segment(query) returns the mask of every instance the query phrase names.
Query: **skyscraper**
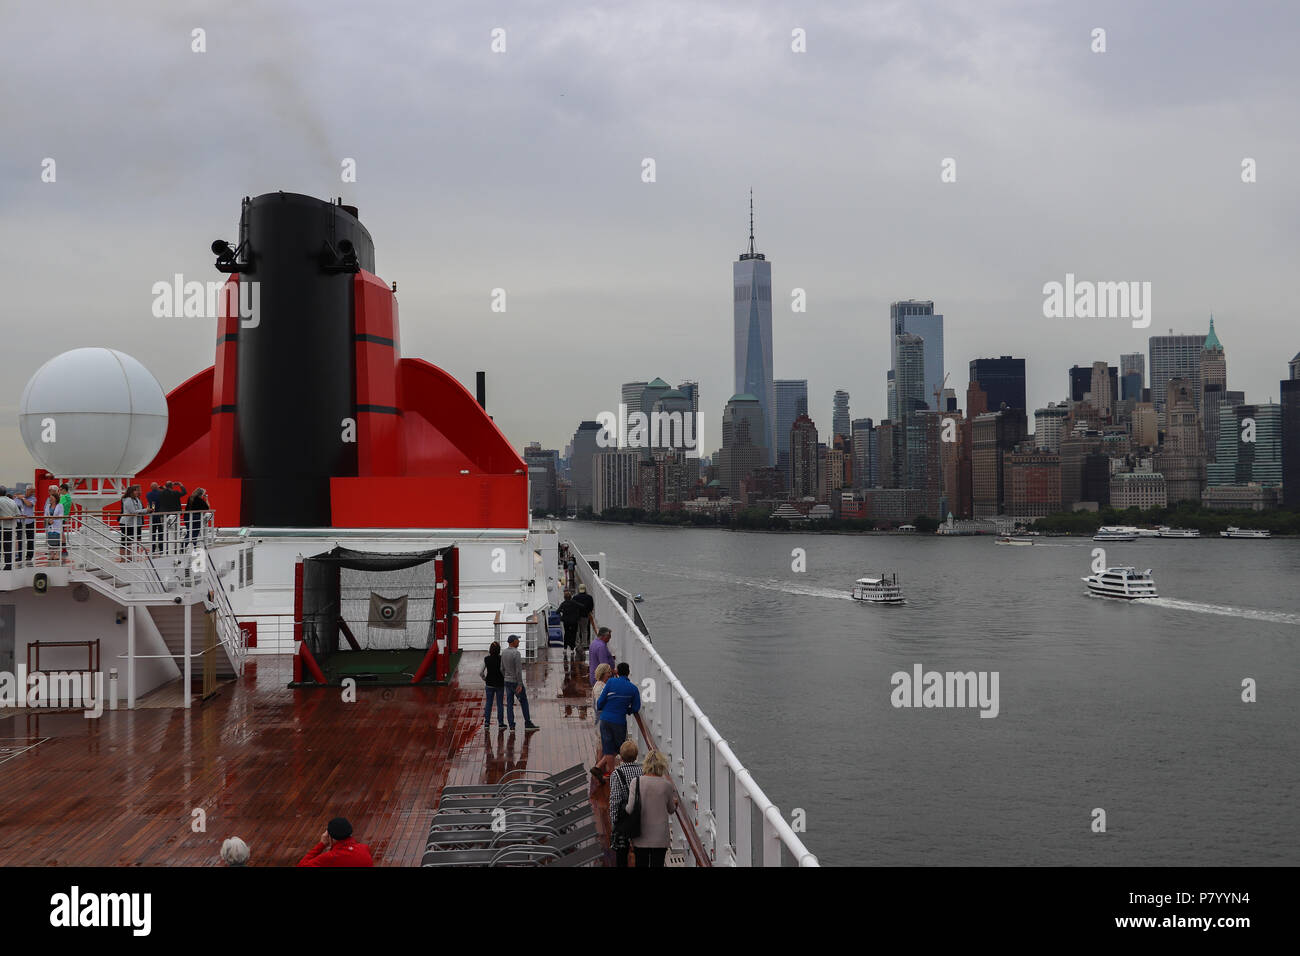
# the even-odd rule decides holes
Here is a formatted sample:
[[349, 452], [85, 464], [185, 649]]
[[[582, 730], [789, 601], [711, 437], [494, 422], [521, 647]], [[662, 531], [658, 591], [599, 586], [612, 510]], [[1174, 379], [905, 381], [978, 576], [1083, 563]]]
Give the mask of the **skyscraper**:
[[610, 508], [622, 508], [632, 506], [640, 506], [640, 502], [633, 499], [633, 490], [638, 484], [642, 455], [639, 449], [622, 450], [612, 448], [600, 450], [592, 456], [592, 506], [594, 513], [599, 514]]
[[1128, 353], [1120, 355], [1120, 392], [1119, 397], [1121, 401], [1131, 400], [1135, 402], [1142, 402], [1142, 391], [1145, 386], [1145, 357], [1143, 353]]
[[763, 436], [762, 431], [763, 419], [759, 402], [755, 396], [741, 393], [732, 397], [725, 406], [722, 422], [722, 446], [715, 459], [719, 481], [733, 498], [740, 498], [742, 482], [758, 468], [764, 466], [768, 460], [768, 449], [762, 444]]
[[597, 438], [602, 429], [600, 423], [595, 421], [583, 421], [579, 426], [573, 438], [570, 467], [573, 496], [572, 508], [576, 512], [593, 506], [593, 457], [597, 451]]
[[819, 486], [819, 472], [818, 437], [815, 425], [807, 415], [800, 415], [792, 425], [791, 448], [791, 496], [796, 499], [807, 497], [817, 497]]
[[1193, 386], [1185, 379], [1176, 376], [1167, 382], [1165, 391], [1166, 425], [1164, 445], [1156, 457], [1156, 469], [1165, 476], [1168, 503], [1172, 505], [1184, 500], [1199, 502], [1204, 484], [1205, 472], [1204, 437], [1199, 416], [1195, 408]]
[[1282, 435], [1281, 448], [1283, 463], [1283, 506], [1289, 508], [1300, 508], [1300, 352], [1289, 362], [1289, 378], [1281, 382], [1280, 402], [1282, 410]]
[[1004, 405], [1010, 409], [1018, 409], [1024, 412], [1026, 408], [1026, 392], [1025, 359], [1002, 356], [998, 358], [981, 358], [970, 361], [970, 380], [979, 384], [987, 397], [987, 409], [996, 412]]
[[896, 421], [900, 421], [913, 412], [929, 409], [934, 403], [933, 398], [927, 403], [925, 393], [925, 375], [926, 343], [920, 336], [910, 333], [902, 333], [895, 337], [894, 343], [896, 412]]
[[1281, 484], [1283, 479], [1282, 436], [1282, 407], [1278, 404], [1241, 405], [1222, 409], [1215, 462], [1206, 466], [1206, 482], [1210, 485]]
[[1046, 407], [1035, 410], [1034, 445], [1039, 449], [1055, 453], [1059, 453], [1069, 409], [1068, 403], [1049, 403]]
[[1225, 413], [1231, 416], [1231, 409], [1239, 405], [1245, 404], [1245, 394], [1241, 391], [1229, 391], [1217, 383], [1209, 383], [1202, 386], [1202, 409], [1201, 413], [1204, 435], [1204, 445], [1207, 464], [1216, 460], [1221, 418]]
[[843, 390], [836, 390], [834, 397], [831, 438], [839, 436], [850, 438], [850, 422], [849, 403], [850, 397], [848, 392]]
[[642, 394], [648, 382], [644, 381], [624, 383], [621, 387], [620, 404], [624, 406], [624, 417], [621, 423], [621, 430], [619, 434], [619, 446], [625, 446], [628, 429], [628, 420], [632, 414], [641, 411], [641, 402]]
[[799, 416], [808, 414], [808, 380], [777, 380], [774, 385], [776, 416], [776, 429], [777, 465], [788, 485], [790, 479], [790, 441], [792, 424]]
[[[935, 401], [935, 391], [944, 387], [944, 315], [935, 313], [933, 301], [904, 300], [890, 303], [890, 339], [891, 357], [890, 370], [894, 372], [893, 379], [897, 384], [899, 365], [897, 351], [897, 337], [904, 334], [918, 335], [924, 342], [924, 365], [922, 376], [921, 392], [926, 407], [939, 411]], [[889, 410], [889, 418], [895, 421], [904, 410], [892, 406]]]
[[1225, 391], [1227, 385], [1226, 370], [1226, 359], [1224, 349], [1215, 333], [1213, 316], [1211, 314], [1209, 331], [1205, 339], [1199, 359], [1199, 392], [1197, 406], [1204, 416], [1205, 408], [1204, 398], [1206, 389], [1212, 386], [1218, 386]]
[[1165, 411], [1169, 381], [1174, 378], [1180, 378], [1186, 381], [1195, 405], [1200, 396], [1200, 357], [1205, 341], [1206, 335], [1171, 334], [1163, 336], [1153, 336], [1149, 338], [1149, 358], [1151, 399], [1159, 411]]
[[765, 464], [775, 464], [777, 450], [773, 369], [773, 347], [771, 265], [762, 253], [755, 251], [753, 227], [753, 205], [751, 191], [750, 206], [750, 229], [748, 251], [741, 254], [733, 267], [735, 393], [753, 395], [758, 401], [763, 420], [761, 434], [755, 437], [755, 443], [764, 447], [767, 455]]
[[874, 487], [876, 483], [876, 467], [874, 421], [870, 418], [852, 420], [852, 447], [853, 485], [858, 488]]
[[1114, 393], [1113, 392], [1109, 366], [1104, 361], [1093, 363], [1090, 386], [1091, 402], [1093, 406], [1104, 419], [1110, 419], [1113, 414]]

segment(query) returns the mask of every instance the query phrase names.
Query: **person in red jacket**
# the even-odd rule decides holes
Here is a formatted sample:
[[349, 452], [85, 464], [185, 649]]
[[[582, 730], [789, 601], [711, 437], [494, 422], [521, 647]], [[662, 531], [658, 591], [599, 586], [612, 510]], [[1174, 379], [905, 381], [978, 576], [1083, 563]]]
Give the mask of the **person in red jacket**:
[[345, 818], [334, 818], [329, 822], [320, 842], [299, 861], [297, 867], [373, 867], [374, 864], [368, 846], [360, 843], [352, 838], [353, 828]]

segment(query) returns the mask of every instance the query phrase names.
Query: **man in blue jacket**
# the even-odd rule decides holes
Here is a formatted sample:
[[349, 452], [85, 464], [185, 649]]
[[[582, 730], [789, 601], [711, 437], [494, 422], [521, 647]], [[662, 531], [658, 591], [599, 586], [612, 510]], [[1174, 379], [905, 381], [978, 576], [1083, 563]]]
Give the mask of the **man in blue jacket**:
[[640, 712], [641, 702], [639, 689], [629, 678], [629, 665], [625, 662], [617, 664], [617, 676], [608, 680], [596, 704], [603, 757], [617, 754], [621, 745], [627, 739], [626, 716]]

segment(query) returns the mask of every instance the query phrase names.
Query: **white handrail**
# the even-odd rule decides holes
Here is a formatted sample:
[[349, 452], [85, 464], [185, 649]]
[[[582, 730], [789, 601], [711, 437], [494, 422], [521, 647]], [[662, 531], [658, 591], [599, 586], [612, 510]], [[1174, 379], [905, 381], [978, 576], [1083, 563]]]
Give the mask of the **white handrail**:
[[[797, 866], [819, 866], [819, 862], [757, 783], [660, 655], [597, 576], [573, 543], [568, 541], [568, 551], [576, 558], [578, 575], [596, 601], [595, 616], [599, 625], [611, 627], [619, 660], [627, 662], [638, 685], [648, 676], [655, 680], [655, 701], [643, 700], [642, 713], [661, 751], [670, 759], [674, 777], [683, 796], [694, 800], [701, 814], [696, 823], [703, 829], [702, 840], [714, 846], [714, 864], [746, 866], [755, 865], [750, 829], [754, 811], [762, 822], [761, 866], [780, 866], [783, 846]], [[694, 721], [694, 733], [687, 733], [686, 717]], [[676, 709], [681, 708], [681, 721], [673, 720]]]
[[220, 577], [216, 572], [209, 551], [201, 544], [196, 550], [202, 563], [201, 582], [212, 595], [211, 605], [215, 615], [215, 623], [218, 637], [226, 646], [237, 675], [242, 676], [247, 652], [246, 638]]

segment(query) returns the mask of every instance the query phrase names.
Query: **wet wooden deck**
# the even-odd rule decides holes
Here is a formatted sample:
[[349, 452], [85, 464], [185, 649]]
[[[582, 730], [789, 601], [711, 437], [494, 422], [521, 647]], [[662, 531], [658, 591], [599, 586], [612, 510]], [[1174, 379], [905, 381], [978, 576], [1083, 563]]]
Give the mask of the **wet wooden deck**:
[[[87, 719], [79, 713], [28, 712], [0, 719], [0, 865], [163, 866], [219, 865], [218, 851], [225, 837], [239, 836], [251, 846], [251, 866], [292, 866], [314, 845], [330, 817], [347, 817], [380, 866], [418, 866], [430, 822], [443, 786], [494, 782], [515, 767], [553, 772], [580, 762], [589, 768], [599, 755], [586, 664], [564, 666], [558, 648], [549, 650], [555, 659], [526, 665], [532, 717], [543, 729], [526, 735], [517, 710], [517, 731], [484, 731], [480, 652], [466, 653], [451, 685], [442, 687], [358, 688], [355, 703], [344, 703], [340, 689], [289, 690], [290, 657], [253, 657], [244, 677], [194, 709], [156, 708], [105, 713], [101, 719]], [[608, 821], [604, 787], [592, 798], [597, 822], [607, 842]]]

